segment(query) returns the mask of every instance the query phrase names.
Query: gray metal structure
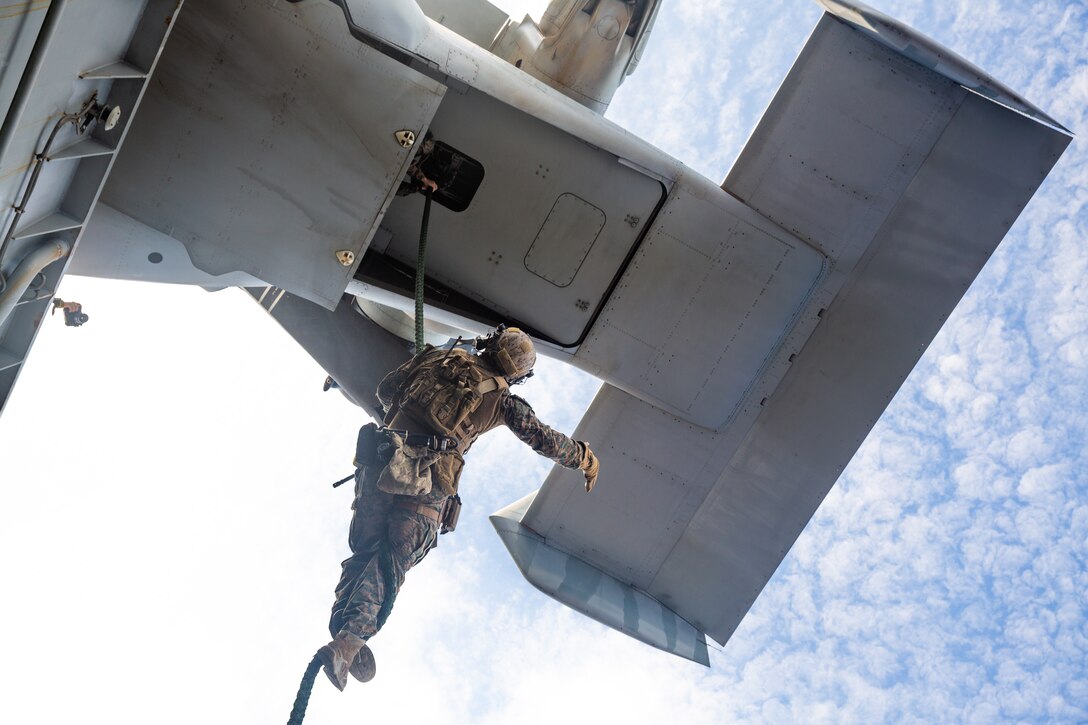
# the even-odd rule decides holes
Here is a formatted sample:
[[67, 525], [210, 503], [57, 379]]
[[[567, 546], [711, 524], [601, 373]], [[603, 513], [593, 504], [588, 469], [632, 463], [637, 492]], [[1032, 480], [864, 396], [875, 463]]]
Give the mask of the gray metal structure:
[[[559, 601], [655, 647], [708, 665], [706, 636], [725, 643], [927, 346], [1070, 141], [1071, 134], [1050, 117], [953, 53], [860, 3], [826, 0], [824, 14], [724, 183], [716, 184], [600, 116], [618, 83], [634, 69], [658, 8], [657, 0], [553, 2], [541, 22], [508, 20], [484, 0], [305, 0], [295, 3], [243, 0], [150, 0], [142, 14], [132, 2], [95, 0], [94, 9], [118, 14], [89, 34], [86, 3], [70, 0], [58, 27], [0, 24], [25, 72], [21, 84], [0, 76], [7, 111], [0, 181], [5, 201], [16, 202], [32, 154], [51, 117], [80, 103], [92, 88], [131, 111], [114, 135], [94, 127], [69, 172], [44, 181], [0, 266], [10, 276], [48, 243], [74, 246], [72, 273], [220, 287], [244, 286], [364, 409], [374, 413], [373, 389], [383, 373], [404, 359], [422, 198], [396, 194], [418, 148], [402, 141], [431, 134], [482, 167], [482, 178], [463, 211], [444, 210], [428, 241], [426, 304], [432, 333], [478, 333], [503, 320], [531, 331], [543, 351], [606, 381], [574, 435], [592, 442], [605, 472], [592, 495], [579, 494], [578, 474], [556, 468], [538, 491], [491, 517], [500, 536], [529, 582]], [[0, 336], [0, 394], [5, 400], [63, 265], [52, 264], [31, 301], [19, 300]], [[41, 37], [81, 51], [46, 55], [39, 74], [32, 61]], [[19, 93], [27, 90], [40, 108], [20, 111]], [[625, 48], [602, 56], [600, 40]]]
[[[54, 0], [50, 3], [29, 1], [7, 6], [0, 18], [0, 42], [4, 64], [0, 69], [0, 109], [5, 113], [0, 133], [0, 409], [5, 405], [60, 280], [82, 235], [133, 121], [183, 0]], [[107, 131], [104, 121], [93, 117], [92, 102], [121, 110], [121, 121]], [[64, 116], [82, 114], [70, 122]]]

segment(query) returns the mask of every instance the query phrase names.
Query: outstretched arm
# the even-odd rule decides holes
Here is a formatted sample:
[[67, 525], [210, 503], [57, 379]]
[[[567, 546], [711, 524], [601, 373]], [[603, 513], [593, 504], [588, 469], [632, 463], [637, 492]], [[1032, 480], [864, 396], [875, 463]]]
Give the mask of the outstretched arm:
[[517, 395], [507, 395], [503, 403], [504, 423], [517, 437], [540, 454], [567, 468], [582, 469], [586, 476], [586, 490], [590, 491], [595, 483], [599, 467], [598, 461], [586, 443], [574, 440], [541, 422], [529, 404]]

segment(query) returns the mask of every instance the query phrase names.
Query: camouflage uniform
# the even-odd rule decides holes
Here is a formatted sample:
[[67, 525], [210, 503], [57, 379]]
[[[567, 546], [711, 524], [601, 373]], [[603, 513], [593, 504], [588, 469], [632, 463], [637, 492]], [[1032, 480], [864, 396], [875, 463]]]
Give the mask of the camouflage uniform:
[[[568, 468], [578, 468], [583, 456], [582, 445], [541, 422], [527, 402], [503, 389], [487, 393], [476, 417], [473, 436], [459, 443], [457, 450], [443, 454], [438, 466], [451, 475], [436, 476], [432, 491], [420, 497], [395, 496], [380, 490], [375, 486], [381, 469], [368, 467], [358, 469], [349, 538], [352, 556], [343, 562], [330, 622], [330, 632], [334, 637], [343, 630], [367, 640], [380, 629], [379, 612], [386, 597], [400, 590], [407, 570], [420, 562], [437, 543], [438, 523], [423, 514], [396, 506], [397, 499], [405, 499], [438, 513], [447, 497], [456, 493], [463, 455], [479, 435], [504, 424], [520, 439], [539, 453]], [[411, 379], [412, 369], [421, 358], [417, 357], [387, 375], [378, 387], [378, 398], [389, 412], [385, 417], [388, 427], [420, 433], [434, 433], [396, 409], [396, 396]], [[476, 358], [477, 363], [494, 376], [482, 359]], [[388, 561], [383, 562], [382, 547], [388, 547]], [[422, 353], [434, 355], [446, 354], [441, 350]], [[394, 581], [386, 581], [390, 573]]]
[[[342, 575], [338, 585], [329, 628], [333, 636], [343, 630], [367, 640], [379, 629], [378, 618], [380, 609], [386, 598], [386, 567], [390, 567], [395, 580], [392, 589], [394, 595], [403, 583], [406, 571], [419, 562], [437, 544], [438, 524], [421, 514], [393, 506], [398, 497], [380, 490], [375, 485], [381, 469], [376, 467], [363, 467], [356, 470], [355, 498], [352, 504], [353, 514], [349, 531], [349, 546], [353, 554], [342, 563]], [[440, 511], [448, 495], [435, 489], [415, 500], [436, 512]], [[382, 547], [388, 545], [389, 563], [382, 561]]]

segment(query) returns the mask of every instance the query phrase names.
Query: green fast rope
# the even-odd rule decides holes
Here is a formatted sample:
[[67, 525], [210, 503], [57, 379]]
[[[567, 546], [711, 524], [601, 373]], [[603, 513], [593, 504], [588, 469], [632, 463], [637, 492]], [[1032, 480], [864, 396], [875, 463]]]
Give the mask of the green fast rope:
[[376, 629], [380, 630], [384, 625], [391, 611], [397, 596], [397, 590], [392, 553], [387, 541], [380, 551], [380, 562], [386, 590], [385, 596], [376, 618]]
[[432, 195], [431, 190], [424, 190], [425, 200], [419, 242], [415, 280], [415, 353], [419, 354], [424, 348], [424, 274], [425, 252]]
[[[308, 703], [316, 677], [322, 666], [319, 656], [315, 654], [306, 669], [300, 684], [289, 718], [287, 725], [302, 725]], [[387, 545], [381, 548], [380, 561], [383, 575], [386, 581], [386, 596], [381, 606], [376, 619], [377, 629], [381, 629], [390, 614], [397, 595], [397, 589], [395, 585], [395, 575], [391, 551]]]
[[298, 690], [289, 718], [287, 725], [301, 725], [303, 721], [315, 679], [322, 666], [320, 658], [315, 654], [306, 669]]

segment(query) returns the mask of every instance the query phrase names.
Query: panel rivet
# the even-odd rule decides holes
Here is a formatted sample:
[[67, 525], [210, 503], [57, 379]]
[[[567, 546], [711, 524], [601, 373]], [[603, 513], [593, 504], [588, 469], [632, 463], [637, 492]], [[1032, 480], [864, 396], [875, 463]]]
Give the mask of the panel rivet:
[[338, 250], [335, 255], [340, 264], [345, 267], [350, 267], [353, 263], [355, 259], [355, 254], [349, 250]]
[[397, 141], [403, 148], [409, 148], [413, 146], [416, 137], [414, 132], [410, 130], [399, 130], [394, 134]]

